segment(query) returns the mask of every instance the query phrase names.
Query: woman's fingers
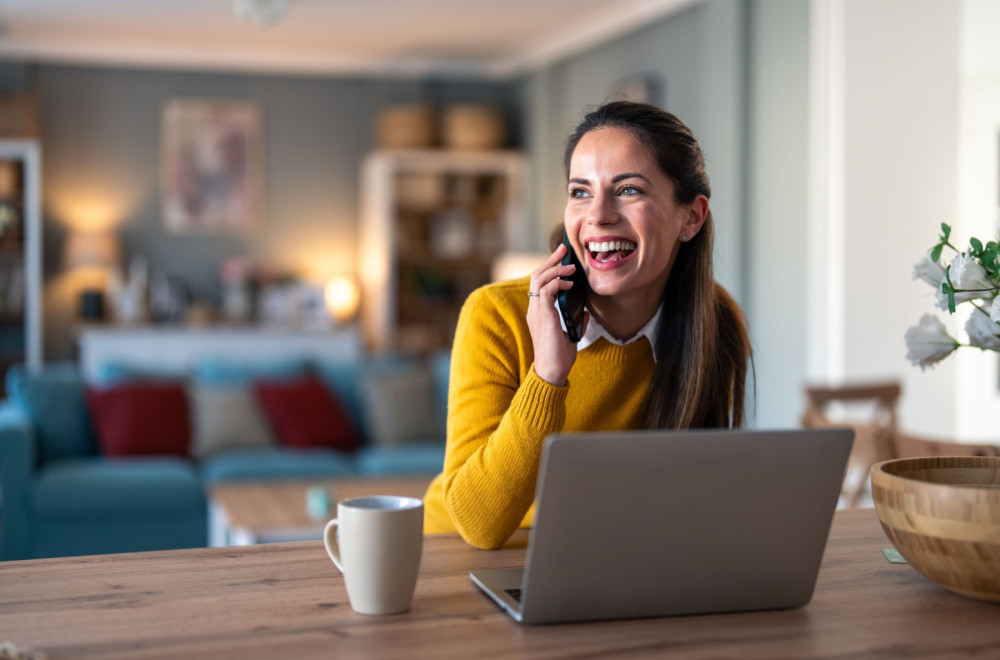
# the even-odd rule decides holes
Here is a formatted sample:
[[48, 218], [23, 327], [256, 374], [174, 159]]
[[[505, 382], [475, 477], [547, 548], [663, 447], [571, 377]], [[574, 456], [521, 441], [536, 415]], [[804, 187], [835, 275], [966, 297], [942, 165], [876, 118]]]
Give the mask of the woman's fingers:
[[553, 299], [559, 290], [567, 289], [572, 286], [571, 281], [560, 279], [571, 275], [576, 267], [572, 265], [561, 265], [561, 260], [567, 248], [561, 244], [531, 275], [529, 286], [529, 293], [540, 295], [534, 297], [541, 297], [543, 293]]
[[559, 291], [570, 289], [573, 285], [572, 281], [560, 278], [573, 274], [575, 266], [571, 265], [562, 266], [560, 262], [565, 253], [566, 247], [561, 245], [531, 274], [529, 292], [533, 295], [529, 301], [527, 318], [534, 349], [534, 368], [537, 375], [548, 382], [558, 386], [565, 385], [568, 375], [576, 356], [576, 346], [570, 342], [562, 328], [555, 301]]

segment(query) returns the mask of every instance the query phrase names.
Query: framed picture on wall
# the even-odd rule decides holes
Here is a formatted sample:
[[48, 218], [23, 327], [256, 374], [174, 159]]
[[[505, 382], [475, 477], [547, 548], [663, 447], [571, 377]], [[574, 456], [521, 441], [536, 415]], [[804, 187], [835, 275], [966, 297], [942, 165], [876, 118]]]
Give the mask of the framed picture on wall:
[[164, 105], [161, 120], [161, 188], [163, 221], [168, 231], [177, 233], [240, 234], [252, 231], [256, 226], [261, 205], [262, 172], [261, 113], [257, 103], [237, 100], [191, 99], [171, 99]]

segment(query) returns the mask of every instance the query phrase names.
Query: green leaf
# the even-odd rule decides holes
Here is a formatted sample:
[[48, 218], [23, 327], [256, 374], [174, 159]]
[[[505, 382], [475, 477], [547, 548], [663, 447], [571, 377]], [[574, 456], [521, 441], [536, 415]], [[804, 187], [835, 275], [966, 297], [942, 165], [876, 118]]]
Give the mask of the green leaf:
[[996, 271], [996, 264], [998, 255], [998, 251], [995, 246], [992, 248], [988, 247], [983, 253], [981, 260], [984, 266], [991, 272]]
[[977, 257], [981, 257], [983, 253], [983, 245], [981, 241], [975, 237], [971, 237], [970, 242], [973, 252], [973, 256]]
[[930, 257], [934, 262], [938, 262], [940, 258], [942, 250], [944, 246], [943, 244], [939, 243], [932, 249], [930, 253]]
[[951, 228], [947, 223], [941, 223], [942, 234], [943, 242], [947, 242], [950, 236]]
[[950, 270], [951, 266], [949, 265], [945, 271], [945, 279], [942, 283], [942, 292], [948, 295], [948, 306], [950, 314], [954, 314], [956, 308], [954, 292], [954, 286], [950, 279]]

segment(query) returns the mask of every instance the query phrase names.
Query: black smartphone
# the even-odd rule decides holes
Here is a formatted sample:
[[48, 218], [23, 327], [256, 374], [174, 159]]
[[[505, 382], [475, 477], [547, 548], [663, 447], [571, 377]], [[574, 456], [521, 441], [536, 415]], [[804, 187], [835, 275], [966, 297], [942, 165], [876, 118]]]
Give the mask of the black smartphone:
[[569, 340], [575, 343], [581, 340], [583, 332], [584, 308], [588, 287], [587, 279], [581, 264], [574, 250], [569, 241], [568, 237], [564, 232], [563, 243], [567, 249], [565, 254], [561, 261], [561, 265], [573, 264], [577, 267], [571, 276], [562, 278], [573, 282], [573, 287], [568, 290], [560, 291], [557, 296], [557, 303], [563, 322]]

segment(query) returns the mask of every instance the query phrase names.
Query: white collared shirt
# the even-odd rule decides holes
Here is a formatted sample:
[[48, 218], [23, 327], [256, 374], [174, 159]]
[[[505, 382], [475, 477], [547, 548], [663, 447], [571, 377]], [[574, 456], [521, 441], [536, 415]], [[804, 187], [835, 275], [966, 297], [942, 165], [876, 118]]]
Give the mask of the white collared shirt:
[[648, 339], [653, 353], [654, 363], [656, 360], [655, 351], [656, 339], [659, 329], [662, 307], [658, 307], [656, 313], [632, 338], [623, 341], [611, 336], [606, 329], [597, 322], [591, 314], [583, 336], [577, 346], [578, 352], [586, 349], [600, 338], [603, 337], [612, 344], [623, 345], [634, 343], [644, 337]]

